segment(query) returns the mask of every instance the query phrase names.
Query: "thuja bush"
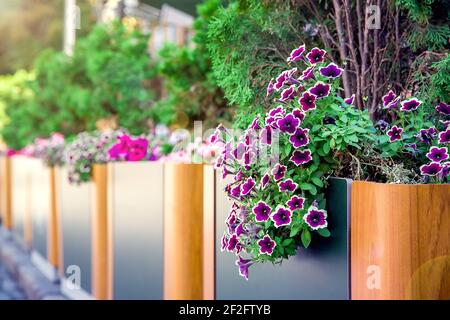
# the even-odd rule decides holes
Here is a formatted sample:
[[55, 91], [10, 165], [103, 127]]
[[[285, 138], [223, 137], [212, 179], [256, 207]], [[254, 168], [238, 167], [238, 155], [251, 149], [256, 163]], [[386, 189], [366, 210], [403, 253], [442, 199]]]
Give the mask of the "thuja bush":
[[354, 95], [343, 100], [340, 96], [340, 79], [344, 70], [326, 58], [326, 52], [316, 47], [308, 51], [303, 44], [292, 51], [288, 58], [289, 68], [270, 80], [265, 95], [273, 106], [268, 112], [256, 115], [247, 129], [240, 134], [220, 126], [210, 138], [211, 143], [221, 146], [222, 150], [214, 166], [222, 170], [222, 177], [230, 179], [225, 190], [232, 203], [230, 213], [226, 221], [227, 227], [222, 239], [222, 250], [235, 253], [239, 257], [236, 262], [243, 277], [248, 278], [248, 269], [253, 263], [266, 262], [278, 263], [296, 254], [298, 246], [308, 247], [315, 236], [330, 237], [325, 209], [326, 201], [324, 191], [328, 177], [337, 168], [343, 165], [342, 161], [349, 154], [356, 156], [361, 152], [360, 141], [375, 142], [375, 132], [367, 112], [353, 108]]

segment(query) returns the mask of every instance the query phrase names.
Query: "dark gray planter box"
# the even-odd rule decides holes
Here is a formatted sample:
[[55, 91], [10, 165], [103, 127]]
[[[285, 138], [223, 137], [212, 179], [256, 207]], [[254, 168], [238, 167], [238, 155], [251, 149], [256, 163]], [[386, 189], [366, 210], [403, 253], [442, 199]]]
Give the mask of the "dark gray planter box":
[[350, 180], [333, 178], [327, 191], [328, 217], [329, 226], [332, 236], [328, 238], [316, 236], [308, 249], [299, 249], [297, 255], [276, 266], [269, 263], [250, 266], [249, 280], [247, 281], [239, 275], [237, 266], [235, 266], [236, 256], [232, 253], [220, 251], [220, 240], [225, 228], [225, 221], [230, 209], [230, 205], [223, 191], [224, 182], [217, 182], [216, 189], [216, 259], [215, 294], [217, 299], [248, 299], [252, 300], [267, 299], [299, 300], [322, 299], [340, 299], [344, 300], [350, 298], [349, 280], [349, 242], [348, 221], [350, 209], [350, 188], [351, 184]]
[[112, 299], [163, 299], [163, 163], [138, 162], [130, 163], [108, 163], [108, 215], [110, 222], [110, 226], [112, 262]]
[[61, 267], [63, 275], [61, 283], [61, 291], [70, 298], [75, 299], [90, 299], [92, 290], [91, 228], [92, 182], [75, 185], [69, 183], [66, 169], [63, 168], [58, 171], [57, 178], [57, 189], [59, 193], [58, 197], [60, 221], [61, 224], [60, 231], [62, 263]]

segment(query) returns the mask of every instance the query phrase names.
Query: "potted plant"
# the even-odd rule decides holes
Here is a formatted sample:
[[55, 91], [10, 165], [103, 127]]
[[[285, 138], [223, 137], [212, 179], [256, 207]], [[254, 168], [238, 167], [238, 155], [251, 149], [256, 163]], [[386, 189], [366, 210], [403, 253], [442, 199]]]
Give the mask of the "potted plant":
[[[249, 281], [239, 286], [245, 287], [246, 297], [274, 299], [273, 295], [265, 294], [263, 288], [277, 288], [278, 298], [297, 299], [325, 298], [344, 299], [349, 298], [347, 260], [348, 246], [346, 237], [348, 204], [347, 199], [348, 184], [346, 180], [333, 182], [329, 177], [344, 166], [346, 159], [362, 152], [359, 142], [370, 140], [374, 130], [367, 112], [352, 108], [354, 97], [341, 98], [339, 80], [343, 71], [340, 67], [327, 61], [325, 49], [313, 48], [308, 52], [303, 44], [292, 51], [287, 60], [290, 67], [268, 83], [267, 96], [275, 105], [268, 112], [248, 121], [251, 125], [240, 134], [221, 125], [211, 138], [211, 142], [222, 146], [222, 152], [214, 164], [224, 178], [229, 177], [224, 189], [231, 202], [231, 208], [224, 224], [216, 229], [221, 233], [220, 249], [234, 255], [239, 274]], [[217, 283], [226, 286], [232, 279], [228, 270], [231, 264], [224, 265], [220, 262], [216, 271], [223, 279], [217, 279]], [[345, 280], [332, 282], [333, 287], [331, 291], [329, 281], [320, 282], [331, 272], [323, 265], [334, 266], [340, 273], [336, 278]], [[315, 263], [324, 254], [337, 254], [341, 257], [328, 264]], [[251, 269], [256, 269], [256, 282], [251, 279]], [[312, 295], [312, 288], [322, 288]], [[340, 197], [332, 197], [335, 192], [340, 192]], [[326, 194], [327, 186], [334, 192]], [[327, 205], [327, 197], [334, 200]], [[318, 280], [313, 285], [310, 278]], [[216, 288], [219, 298], [221, 288]], [[274, 276], [268, 276], [268, 272], [274, 272]], [[230, 291], [222, 297], [230, 297]], [[310, 284], [303, 287], [301, 282]], [[222, 214], [219, 209], [218, 218]]]
[[360, 160], [359, 169], [362, 181], [354, 182], [352, 198], [352, 290], [354, 299], [448, 299], [450, 295], [450, 277], [448, 272], [450, 248], [449, 234], [450, 228], [450, 165], [448, 147], [450, 140], [450, 106], [443, 101], [422, 101], [407, 94], [397, 95], [391, 90], [383, 98], [382, 105], [385, 118], [377, 123], [377, 139], [373, 149], [379, 152], [379, 157], [366, 157]]

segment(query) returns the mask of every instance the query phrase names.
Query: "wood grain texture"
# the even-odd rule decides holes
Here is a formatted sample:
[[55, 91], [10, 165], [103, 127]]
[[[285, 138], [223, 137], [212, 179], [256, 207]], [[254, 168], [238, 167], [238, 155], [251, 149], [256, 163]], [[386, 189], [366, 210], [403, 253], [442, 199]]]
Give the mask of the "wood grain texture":
[[1, 172], [0, 183], [1, 183], [0, 188], [0, 201], [2, 217], [2, 223], [5, 228], [12, 229], [11, 197], [11, 159], [7, 157], [1, 157], [0, 160]]
[[198, 300], [203, 299], [203, 175], [203, 164], [182, 164], [168, 163], [165, 166], [164, 195], [164, 299], [173, 300]]
[[104, 164], [95, 164], [93, 167], [93, 173], [92, 178], [94, 191], [93, 189], [92, 232], [92, 294], [97, 299], [103, 300], [108, 299], [109, 295], [108, 285], [110, 277], [108, 273], [109, 269], [108, 265], [109, 261], [108, 256], [109, 251], [108, 246], [109, 241], [108, 234], [107, 197], [107, 166]]
[[60, 253], [59, 246], [60, 242], [59, 237], [60, 232], [59, 229], [59, 216], [57, 200], [58, 198], [56, 183], [56, 168], [54, 167], [49, 168], [50, 190], [50, 210], [48, 219], [47, 240], [47, 247], [48, 259], [51, 265], [58, 269], [59, 259], [60, 261], [59, 254]]
[[204, 204], [203, 229], [204, 244], [203, 253], [203, 291], [204, 293], [203, 300], [215, 300], [215, 196], [215, 172], [212, 165], [204, 165], [204, 186], [203, 190]]
[[352, 299], [450, 299], [450, 185], [396, 185], [365, 182], [354, 182], [352, 192], [351, 257]]

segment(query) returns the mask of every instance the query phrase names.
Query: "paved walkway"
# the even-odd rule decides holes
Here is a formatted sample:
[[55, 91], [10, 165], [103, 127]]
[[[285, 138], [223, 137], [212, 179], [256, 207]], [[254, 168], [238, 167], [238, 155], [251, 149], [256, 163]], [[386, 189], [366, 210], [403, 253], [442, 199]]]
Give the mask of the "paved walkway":
[[2, 264], [0, 262], [0, 300], [24, 300], [25, 296], [22, 290], [18, 284], [11, 276]]

